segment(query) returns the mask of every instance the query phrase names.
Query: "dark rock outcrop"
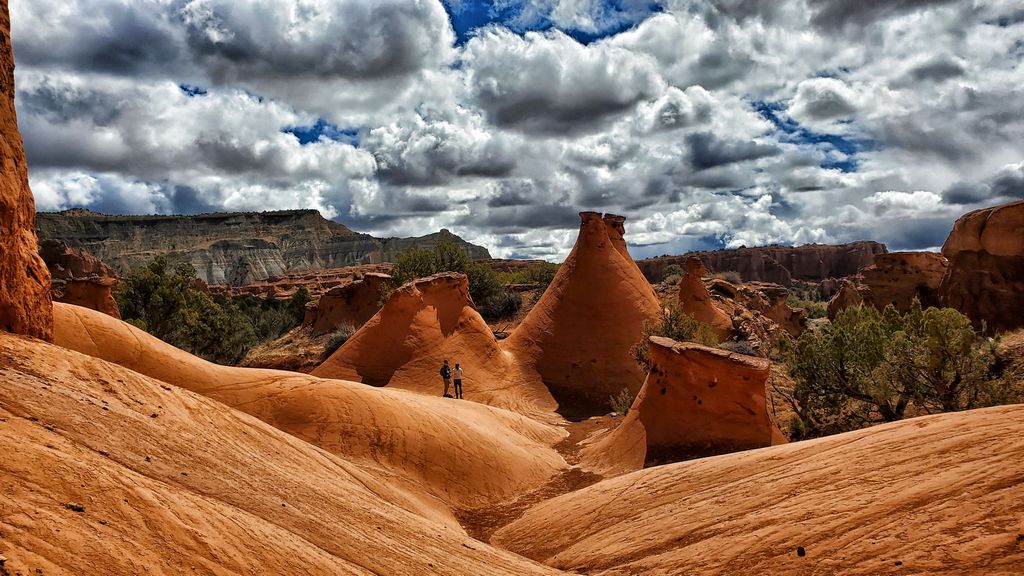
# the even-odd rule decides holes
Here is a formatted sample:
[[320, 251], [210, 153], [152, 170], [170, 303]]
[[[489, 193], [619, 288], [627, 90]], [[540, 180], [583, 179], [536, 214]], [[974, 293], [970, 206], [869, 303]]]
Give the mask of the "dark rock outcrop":
[[880, 310], [891, 304], [900, 312], [907, 312], [916, 297], [924, 307], [940, 305], [938, 296], [939, 286], [947, 268], [947, 261], [941, 254], [930, 252], [897, 252], [877, 255], [873, 264], [861, 270], [862, 296], [865, 302], [873, 305]]
[[196, 269], [200, 278], [209, 284], [244, 285], [280, 274], [391, 261], [401, 252], [410, 248], [430, 248], [443, 241], [456, 241], [473, 259], [490, 258], [486, 248], [470, 244], [446, 230], [423, 237], [382, 239], [354, 232], [343, 225], [324, 219], [316, 210], [300, 210], [254, 213], [220, 213], [189, 216], [111, 216], [74, 208], [65, 212], [39, 214], [36, 224], [40, 238], [61, 240], [73, 247], [82, 249], [112, 266], [123, 275], [146, 264], [155, 257], [162, 256], [173, 262], [190, 262]]
[[119, 309], [113, 296], [113, 291], [119, 281], [113, 269], [98, 259], [80, 250], [71, 248], [62, 242], [53, 240], [45, 240], [40, 243], [39, 252], [47, 266], [52, 278], [52, 300], [94, 309], [120, 319]]
[[364, 324], [378, 312], [383, 304], [387, 288], [392, 280], [390, 275], [371, 273], [359, 280], [333, 288], [320, 297], [318, 301], [307, 304], [303, 325], [309, 327], [314, 337], [329, 333], [347, 325], [357, 329]]
[[939, 298], [943, 305], [956, 308], [973, 320], [977, 326], [996, 331], [1013, 329], [1024, 326], [1024, 200], [968, 213], [957, 220], [952, 231], [943, 246], [942, 253], [950, 262], [939, 288]]
[[789, 287], [794, 280], [819, 281], [829, 278], [838, 278], [856, 274], [860, 268], [871, 265], [876, 254], [881, 254], [887, 251], [883, 244], [870, 241], [859, 241], [846, 244], [834, 245], [811, 244], [797, 247], [773, 246], [704, 252], [699, 252], [681, 256], [666, 256], [638, 261], [638, 266], [650, 282], [660, 282], [665, 276], [667, 267], [673, 264], [683, 266], [687, 256], [698, 256], [712, 273], [737, 272], [744, 282], [754, 281], [769, 282]]
[[0, 330], [52, 340], [53, 326], [49, 273], [37, 252], [37, 239], [33, 224], [35, 212], [34, 201], [28, 182], [28, 170], [21, 137], [18, 129], [15, 109], [14, 62], [11, 45], [9, 9], [6, 0], [0, 1]]

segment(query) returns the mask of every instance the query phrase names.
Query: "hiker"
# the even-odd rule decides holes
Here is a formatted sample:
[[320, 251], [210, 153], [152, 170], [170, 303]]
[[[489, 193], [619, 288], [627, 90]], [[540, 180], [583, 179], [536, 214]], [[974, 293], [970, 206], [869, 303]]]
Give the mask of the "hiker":
[[455, 396], [458, 400], [463, 398], [463, 390], [462, 385], [463, 375], [463, 371], [459, 363], [456, 362], [454, 372], [454, 382]]
[[449, 366], [449, 362], [446, 358], [440, 370], [440, 376], [442, 377], [444, 385], [443, 397], [451, 397], [449, 393], [451, 382], [451, 370]]

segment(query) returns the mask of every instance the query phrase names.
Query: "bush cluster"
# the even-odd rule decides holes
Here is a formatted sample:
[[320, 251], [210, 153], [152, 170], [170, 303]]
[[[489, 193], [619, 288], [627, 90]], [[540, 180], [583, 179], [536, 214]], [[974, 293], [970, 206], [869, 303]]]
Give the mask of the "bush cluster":
[[643, 335], [640, 341], [633, 345], [630, 350], [632, 357], [645, 373], [649, 370], [650, 359], [649, 338], [653, 336], [662, 336], [681, 342], [686, 341], [695, 342], [706, 346], [715, 347], [719, 344], [718, 338], [709, 324], [698, 321], [684, 311], [677, 304], [670, 304], [664, 309], [661, 320], [654, 325], [645, 321], [643, 325]]
[[482, 316], [490, 320], [496, 320], [514, 315], [519, 309], [522, 303], [519, 296], [505, 287], [496, 273], [487, 265], [473, 261], [455, 242], [442, 241], [432, 249], [415, 248], [404, 251], [398, 255], [393, 275], [397, 283], [401, 284], [442, 272], [454, 272], [466, 274], [468, 279], [470, 295]]
[[906, 314], [900, 314], [891, 305], [881, 312], [870, 306], [852, 307], [842, 312], [828, 328], [819, 332], [805, 332], [785, 355], [788, 370], [794, 381], [793, 393], [786, 397], [796, 415], [791, 427], [794, 437], [814, 437], [856, 429], [875, 423], [899, 420], [908, 415], [955, 411], [1012, 402], [1017, 392], [1009, 379], [1001, 377], [996, 367], [996, 342], [983, 337], [974, 330], [968, 318], [952, 308], [923, 308], [917, 301]]
[[303, 318], [305, 305], [311, 297], [303, 287], [290, 300], [262, 299], [250, 296], [236, 298], [220, 295], [214, 297], [199, 288], [195, 269], [188, 263], [172, 265], [162, 258], [158, 258], [145, 267], [131, 273], [121, 284], [115, 295], [123, 320], [176, 347], [217, 363], [234, 364], [241, 360], [252, 346], [261, 341], [277, 337], [300, 324]]

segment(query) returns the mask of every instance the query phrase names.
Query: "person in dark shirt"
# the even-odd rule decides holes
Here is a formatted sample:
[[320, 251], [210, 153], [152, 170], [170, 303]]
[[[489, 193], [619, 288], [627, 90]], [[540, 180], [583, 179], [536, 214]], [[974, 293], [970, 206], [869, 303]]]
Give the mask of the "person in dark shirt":
[[440, 376], [442, 377], [444, 386], [443, 393], [443, 397], [451, 397], [449, 393], [450, 388], [451, 384], [451, 378], [452, 374], [451, 369], [449, 366], [449, 362], [446, 358], [440, 370]]

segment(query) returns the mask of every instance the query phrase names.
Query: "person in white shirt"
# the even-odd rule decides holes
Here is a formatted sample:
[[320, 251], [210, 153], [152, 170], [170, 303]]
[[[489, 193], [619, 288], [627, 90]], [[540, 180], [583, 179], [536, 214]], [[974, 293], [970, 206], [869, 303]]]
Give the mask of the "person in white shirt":
[[463, 389], [462, 385], [463, 379], [463, 371], [459, 363], [456, 363], [453, 373], [454, 379], [453, 377], [454, 382], [455, 396], [458, 400], [463, 398]]

